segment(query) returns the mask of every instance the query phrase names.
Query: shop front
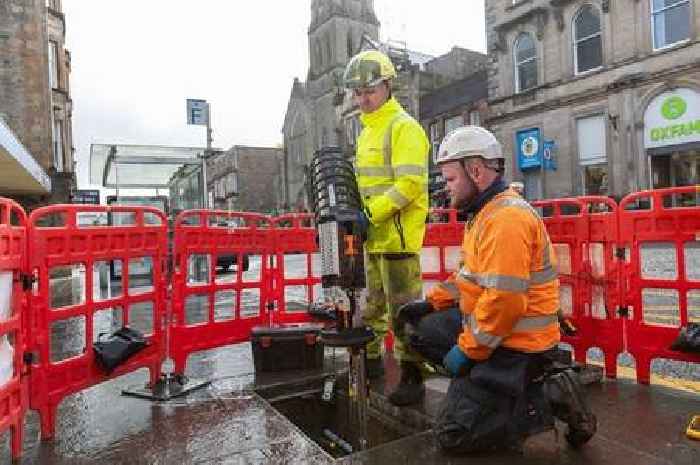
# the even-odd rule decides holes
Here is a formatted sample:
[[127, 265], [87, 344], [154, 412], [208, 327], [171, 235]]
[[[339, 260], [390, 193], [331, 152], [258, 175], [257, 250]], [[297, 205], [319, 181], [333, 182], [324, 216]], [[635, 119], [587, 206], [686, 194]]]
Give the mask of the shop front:
[[679, 88], [659, 94], [651, 100], [644, 114], [644, 144], [649, 166], [650, 179], [648, 184], [654, 188], [660, 188], [700, 184], [700, 92], [689, 88]]

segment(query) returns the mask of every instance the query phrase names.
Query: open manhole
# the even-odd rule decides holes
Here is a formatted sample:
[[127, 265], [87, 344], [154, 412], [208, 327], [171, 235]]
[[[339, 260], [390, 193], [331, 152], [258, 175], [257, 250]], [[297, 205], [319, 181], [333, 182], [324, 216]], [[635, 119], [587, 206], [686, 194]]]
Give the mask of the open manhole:
[[[315, 379], [260, 388], [256, 392], [268, 401], [272, 406], [300, 429], [305, 435], [318, 444], [334, 458], [340, 458], [361, 451], [359, 428], [353, 423], [349, 400], [347, 396], [347, 377], [338, 379], [332, 401], [322, 401], [322, 390], [325, 378], [320, 377]], [[406, 422], [401, 418], [382, 408], [383, 402], [370, 402], [367, 412], [367, 442], [364, 450], [372, 449], [421, 432], [429, 428], [428, 422]]]

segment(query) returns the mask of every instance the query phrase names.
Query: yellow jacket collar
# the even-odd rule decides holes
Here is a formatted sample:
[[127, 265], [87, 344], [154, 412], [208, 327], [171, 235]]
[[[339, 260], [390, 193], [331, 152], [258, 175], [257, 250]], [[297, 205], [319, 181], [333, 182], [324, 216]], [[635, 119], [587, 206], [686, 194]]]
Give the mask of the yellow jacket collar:
[[363, 114], [359, 117], [364, 126], [372, 127], [387, 121], [390, 117], [403, 110], [397, 100], [393, 97], [391, 97], [379, 108], [375, 112]]

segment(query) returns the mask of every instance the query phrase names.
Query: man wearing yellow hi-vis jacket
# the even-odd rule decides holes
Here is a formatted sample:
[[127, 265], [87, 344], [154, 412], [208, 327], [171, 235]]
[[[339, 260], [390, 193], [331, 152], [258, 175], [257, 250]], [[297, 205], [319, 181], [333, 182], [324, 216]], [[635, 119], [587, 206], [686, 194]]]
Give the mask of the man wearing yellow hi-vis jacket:
[[363, 200], [364, 212], [358, 212], [358, 220], [367, 224], [367, 239], [365, 244], [368, 299], [362, 320], [374, 330], [376, 337], [367, 347], [367, 365], [369, 378], [380, 377], [383, 371], [380, 350], [390, 320], [395, 336], [395, 354], [401, 363], [401, 380], [396, 390], [389, 395], [389, 400], [396, 405], [406, 405], [418, 402], [424, 394], [424, 385], [417, 355], [408, 349], [402, 329], [394, 324], [394, 315], [401, 305], [421, 297], [422, 291], [420, 257], [428, 208], [428, 160], [429, 144], [423, 128], [401, 106], [391, 93], [392, 80], [397, 76], [391, 60], [384, 54], [375, 50], [362, 52], [351, 59], [345, 71], [344, 79], [362, 113], [361, 118], [363, 129], [358, 139], [355, 164], [358, 187]]

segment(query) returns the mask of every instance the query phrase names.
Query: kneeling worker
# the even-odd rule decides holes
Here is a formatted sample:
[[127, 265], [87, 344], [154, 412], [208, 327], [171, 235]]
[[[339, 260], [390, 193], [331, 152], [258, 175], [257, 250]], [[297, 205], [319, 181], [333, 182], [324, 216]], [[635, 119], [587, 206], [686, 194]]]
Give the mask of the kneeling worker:
[[[446, 398], [465, 396], [475, 400], [474, 411], [480, 411], [479, 403], [497, 405], [510, 402], [524, 393], [533, 373], [531, 367], [540, 355], [557, 346], [561, 335], [556, 313], [559, 307], [559, 284], [554, 251], [544, 224], [537, 213], [520, 195], [508, 188], [503, 179], [504, 161], [501, 145], [489, 131], [479, 127], [469, 126], [456, 129], [446, 136], [433, 160], [441, 169], [453, 208], [461, 210], [468, 218], [463, 239], [461, 268], [451, 278], [429, 290], [425, 301], [416, 301], [402, 306], [397, 317], [400, 323], [409, 323], [415, 330], [410, 339], [409, 345], [431, 363], [442, 366], [454, 377]], [[464, 451], [479, 450], [490, 438], [504, 443], [503, 431], [478, 431], [494, 421], [483, 416], [492, 413], [487, 409], [474, 417], [473, 430], [466, 426], [467, 421], [439, 418], [437, 431], [442, 447]]]

